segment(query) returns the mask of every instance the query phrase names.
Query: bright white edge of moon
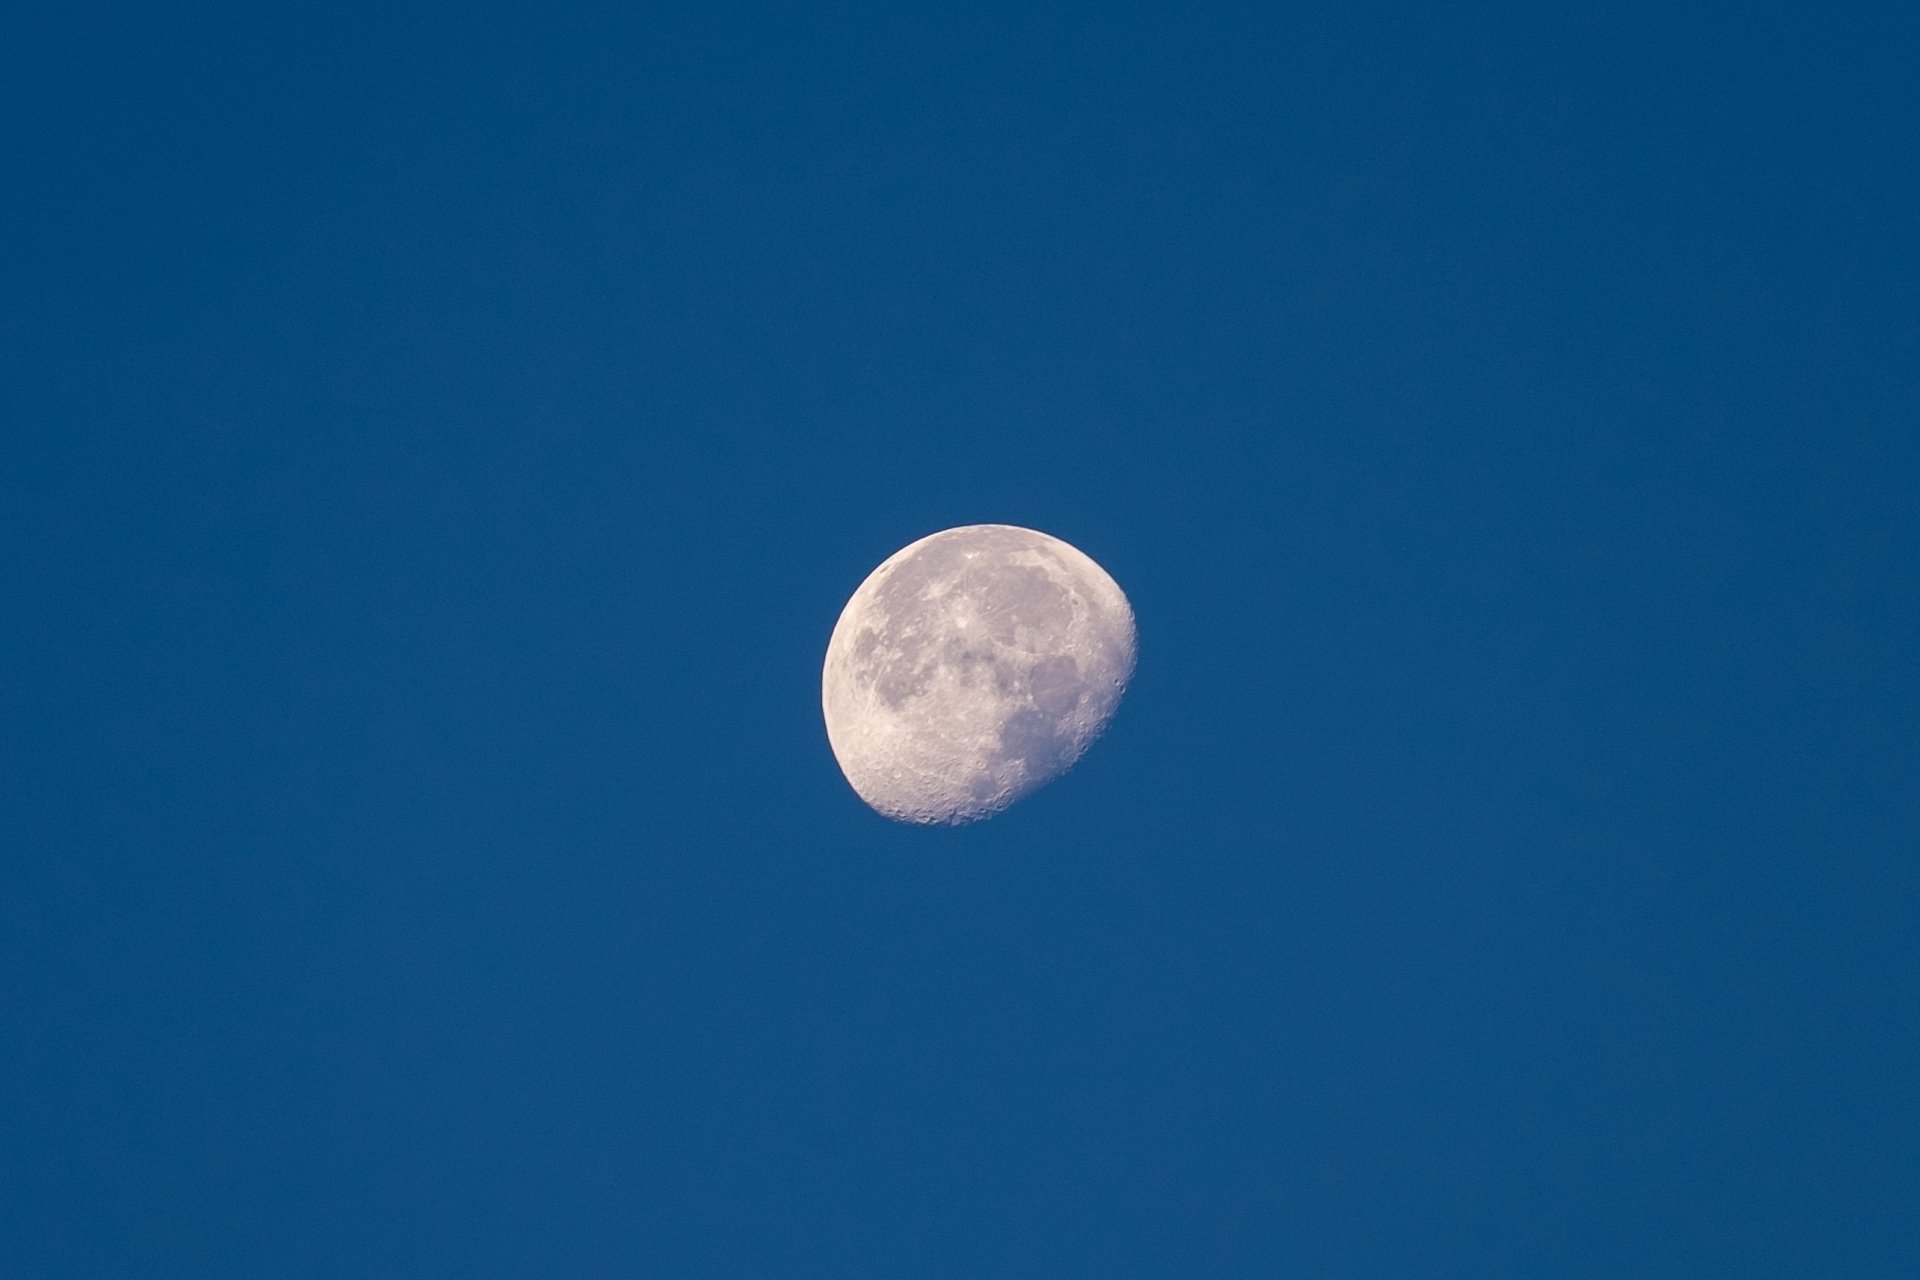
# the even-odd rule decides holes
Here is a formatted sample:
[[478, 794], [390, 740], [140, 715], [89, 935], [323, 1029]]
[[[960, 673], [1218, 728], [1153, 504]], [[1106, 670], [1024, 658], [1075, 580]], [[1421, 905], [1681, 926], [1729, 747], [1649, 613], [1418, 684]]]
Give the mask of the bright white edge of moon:
[[829, 641], [822, 679], [823, 712], [831, 748], [854, 791], [877, 812], [904, 822], [955, 825], [990, 816], [1070, 769], [1109, 724], [1135, 668], [1137, 646], [1134, 616], [1123, 591], [1095, 561], [1061, 539], [1015, 525], [971, 525], [932, 534], [905, 547], [877, 567], [848, 600]]

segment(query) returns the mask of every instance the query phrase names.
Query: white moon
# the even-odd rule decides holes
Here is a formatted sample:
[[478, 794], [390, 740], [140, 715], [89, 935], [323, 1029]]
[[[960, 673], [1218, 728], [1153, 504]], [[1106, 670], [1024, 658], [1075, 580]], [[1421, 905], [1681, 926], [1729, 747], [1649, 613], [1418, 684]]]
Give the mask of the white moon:
[[921, 824], [960, 824], [992, 815], [1069, 769], [1109, 724], [1135, 666], [1137, 628], [1122, 590], [1098, 564], [1065, 541], [1026, 528], [975, 524], [930, 535], [893, 554], [864, 581], [846, 605], [829, 641], [823, 675], [823, 707], [829, 742], [848, 781], [866, 803], [889, 818]]

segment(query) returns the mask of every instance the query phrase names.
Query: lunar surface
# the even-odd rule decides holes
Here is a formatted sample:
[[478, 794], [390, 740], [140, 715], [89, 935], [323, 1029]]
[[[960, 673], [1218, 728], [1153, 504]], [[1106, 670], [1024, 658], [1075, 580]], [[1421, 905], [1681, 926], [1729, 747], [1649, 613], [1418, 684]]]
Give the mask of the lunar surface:
[[830, 744], [851, 786], [872, 808], [893, 819], [920, 824], [960, 824], [992, 815], [1068, 770], [1109, 724], [1135, 666], [1137, 629], [1123, 591], [1099, 565], [1068, 543], [1034, 530], [1004, 525], [973, 525], [933, 534], [902, 549], [876, 568], [846, 604], [830, 639], [823, 674], [823, 709]]

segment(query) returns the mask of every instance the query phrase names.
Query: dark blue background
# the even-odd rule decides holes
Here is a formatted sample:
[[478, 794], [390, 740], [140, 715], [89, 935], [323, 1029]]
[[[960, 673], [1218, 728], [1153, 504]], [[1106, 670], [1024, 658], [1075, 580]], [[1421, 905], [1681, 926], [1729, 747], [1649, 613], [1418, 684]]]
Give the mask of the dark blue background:
[[[0, 656], [0, 1272], [8, 1276], [1911, 1276], [1920, 1272], [1920, 756], [1920, 517], [1920, 99], [1913, 20], [1684, 5], [1290, 10], [1264, 16], [1022, 8], [951, 15], [576, 8], [564, 15], [282, 6], [17, 18], [5, 41]], [[1114, 729], [1071, 777], [983, 827], [926, 832], [877, 819], [839, 778], [818, 715], [818, 666], [839, 606], [881, 558], [933, 529], [987, 520], [1036, 526], [1086, 549], [1133, 597], [1143, 657]]]

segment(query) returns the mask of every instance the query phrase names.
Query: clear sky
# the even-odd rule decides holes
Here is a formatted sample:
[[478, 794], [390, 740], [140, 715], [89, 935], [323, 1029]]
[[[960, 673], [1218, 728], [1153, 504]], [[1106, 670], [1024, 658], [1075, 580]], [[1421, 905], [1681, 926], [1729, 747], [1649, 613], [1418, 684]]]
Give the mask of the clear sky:
[[[146, 6], [14, 15], [0, 54], [0, 1274], [9, 1277], [688, 1276], [1910, 1277], [1920, 1273], [1920, 591], [1920, 41], [1906, 5], [1787, 9], [1620, 5], [869, 8]], [[838, 775], [819, 716], [819, 664], [839, 607], [884, 556], [936, 528], [1026, 524], [1085, 549], [1132, 597], [1142, 656], [1115, 726], [1069, 777], [982, 826], [929, 832], [878, 819]]]

